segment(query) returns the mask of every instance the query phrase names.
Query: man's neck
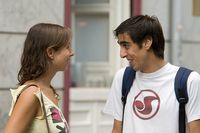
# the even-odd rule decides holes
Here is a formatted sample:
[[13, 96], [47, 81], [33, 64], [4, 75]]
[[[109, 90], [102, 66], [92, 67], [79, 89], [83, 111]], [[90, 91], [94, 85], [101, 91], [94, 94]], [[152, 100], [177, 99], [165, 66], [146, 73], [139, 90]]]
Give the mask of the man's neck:
[[167, 63], [164, 59], [158, 58], [150, 58], [146, 61], [145, 65], [146, 64], [142, 70], [141, 71], [141, 72], [146, 73], [150, 73], [154, 72], [158, 70], [167, 64]]

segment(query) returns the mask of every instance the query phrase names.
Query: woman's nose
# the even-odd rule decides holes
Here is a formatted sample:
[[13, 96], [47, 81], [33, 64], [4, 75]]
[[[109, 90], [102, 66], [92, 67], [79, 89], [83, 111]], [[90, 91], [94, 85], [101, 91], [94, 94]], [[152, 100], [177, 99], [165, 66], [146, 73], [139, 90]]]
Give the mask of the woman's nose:
[[74, 54], [75, 54], [73, 49], [70, 49], [70, 56], [74, 56]]

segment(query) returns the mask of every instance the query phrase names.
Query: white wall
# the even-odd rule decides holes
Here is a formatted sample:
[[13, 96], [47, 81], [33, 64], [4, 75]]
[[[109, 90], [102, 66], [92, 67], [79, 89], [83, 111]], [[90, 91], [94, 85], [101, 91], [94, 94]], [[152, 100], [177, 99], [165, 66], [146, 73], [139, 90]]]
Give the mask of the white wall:
[[[55, 23], [62, 25], [64, 24], [64, 0], [57, 0], [56, 2], [53, 0], [43, 1], [45, 0], [36, 0], [32, 1], [22, 0], [8, 0], [10, 1], [5, 0], [1, 0], [0, 3], [0, 43], [1, 43], [0, 48], [0, 55], [4, 58], [0, 58], [1, 65], [0, 66], [0, 73], [1, 71], [0, 80], [1, 84], [0, 88], [3, 87], [7, 87], [7, 88], [16, 86], [17, 80], [17, 73], [19, 68], [20, 62], [21, 51], [26, 34], [31, 26], [35, 24], [40, 22]], [[62, 83], [60, 79], [56, 82], [56, 86], [61, 87], [59, 84], [63, 84]], [[59, 77], [62, 78], [62, 76]]]
[[76, 133], [80, 132], [87, 133], [104, 133], [111, 132], [112, 125], [113, 121], [112, 117], [104, 114], [102, 111], [103, 108], [106, 100], [109, 89], [107, 88], [100, 88], [102, 89], [96, 88], [84, 88], [86, 89], [80, 88], [73, 88], [72, 90], [71, 88], [70, 105], [70, 125], [71, 131], [69, 132]]
[[[64, 24], [64, 0], [55, 0], [57, 1], [51, 0], [0, 0], [0, 58], [0, 88], [0, 131], [1, 133], [7, 119], [11, 101], [11, 96], [8, 88], [15, 88], [17, 83], [17, 74], [19, 69], [21, 52], [24, 40], [27, 32], [31, 26], [39, 22], [43, 22], [56, 23], [62, 25]], [[54, 86], [57, 88], [63, 88], [63, 76], [61, 72], [54, 78]]]
[[[181, 66], [185, 66], [190, 68], [198, 72], [200, 72], [200, 64], [199, 60], [200, 56], [198, 49], [200, 49], [200, 40], [199, 36], [200, 32], [200, 16], [192, 16], [192, 0], [151, 0], [151, 2], [148, 0], [142, 0], [142, 12], [143, 14], [156, 15], [159, 19], [163, 28], [164, 33], [166, 40], [166, 48], [165, 55], [166, 59], [172, 63], [176, 63], [173, 58], [177, 58], [179, 62], [178, 64]], [[174, 49], [173, 49], [176, 44], [172, 44], [172, 35], [175, 35], [174, 30], [180, 37], [177, 43], [180, 43], [177, 50], [175, 50], [179, 53], [173, 53]], [[174, 21], [176, 21], [172, 18], [175, 13], [179, 16], [174, 16], [175, 18], [180, 17], [180, 22], [173, 26]], [[174, 3], [178, 3], [173, 9]], [[180, 6], [180, 9], [178, 9], [178, 6]], [[172, 56], [176, 54], [176, 57]], [[172, 29], [172, 28], [176, 28], [177, 29]]]

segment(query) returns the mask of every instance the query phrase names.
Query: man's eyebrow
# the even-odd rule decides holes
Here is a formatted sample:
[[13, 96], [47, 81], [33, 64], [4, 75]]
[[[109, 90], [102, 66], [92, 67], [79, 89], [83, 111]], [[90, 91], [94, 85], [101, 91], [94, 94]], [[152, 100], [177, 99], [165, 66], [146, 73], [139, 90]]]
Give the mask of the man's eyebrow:
[[117, 41], [118, 44], [128, 44], [130, 42], [124, 41]]

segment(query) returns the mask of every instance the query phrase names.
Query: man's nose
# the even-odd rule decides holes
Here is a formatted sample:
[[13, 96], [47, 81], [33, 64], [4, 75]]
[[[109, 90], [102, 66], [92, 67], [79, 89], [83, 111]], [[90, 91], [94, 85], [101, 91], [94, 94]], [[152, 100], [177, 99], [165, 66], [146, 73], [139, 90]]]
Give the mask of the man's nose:
[[120, 56], [121, 58], [125, 58], [127, 55], [127, 50], [125, 48], [121, 47], [120, 50]]

